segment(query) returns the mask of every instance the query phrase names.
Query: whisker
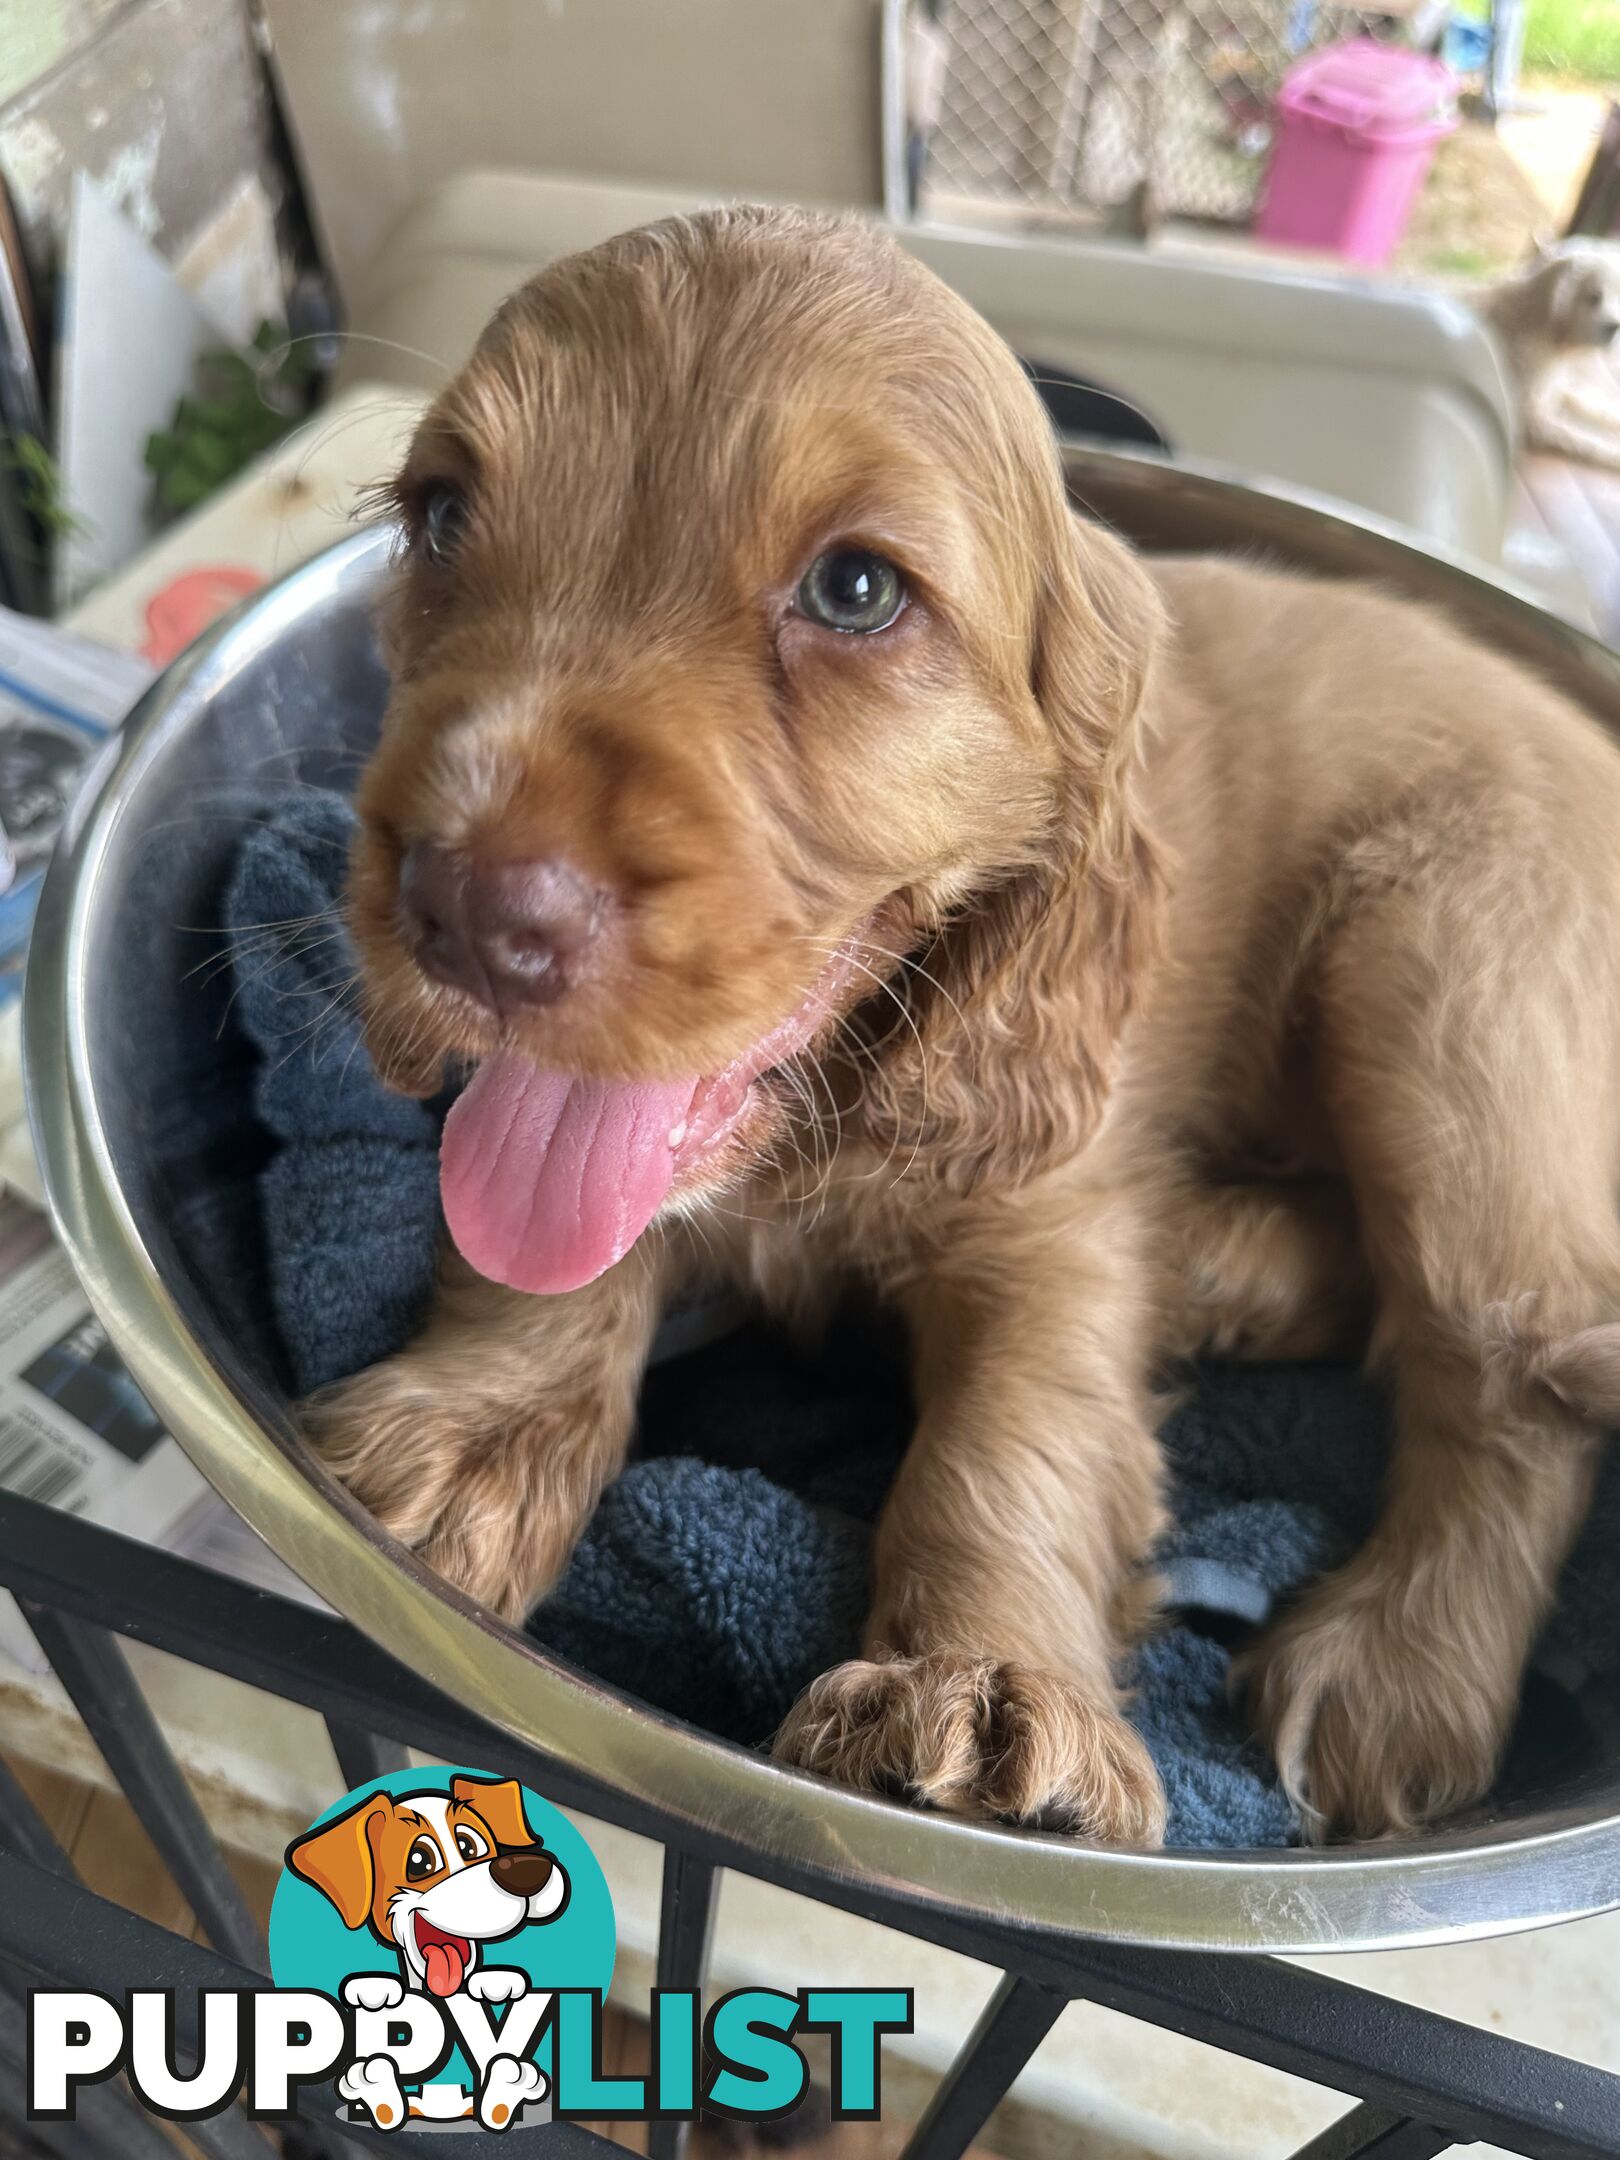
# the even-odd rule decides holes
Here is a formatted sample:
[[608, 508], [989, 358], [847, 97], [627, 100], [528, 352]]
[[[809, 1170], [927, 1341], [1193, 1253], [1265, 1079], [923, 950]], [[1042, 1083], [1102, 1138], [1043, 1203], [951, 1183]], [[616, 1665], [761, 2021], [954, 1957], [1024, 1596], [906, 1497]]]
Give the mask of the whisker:
[[[339, 923], [325, 930], [319, 938], [312, 935], [316, 925], [311, 923], [307, 930], [285, 933], [268, 933], [244, 942], [227, 942], [222, 950], [206, 955], [180, 978], [183, 984], [201, 975], [203, 988], [227, 967], [244, 965], [270, 950], [275, 955], [268, 964], [274, 966], [277, 958], [299, 959], [344, 935], [344, 926]], [[214, 934], [229, 939], [230, 934], [222, 931]]]
[[[928, 1046], [911, 1011], [892, 981], [879, 973], [846, 944], [837, 947], [805, 934], [800, 940], [818, 950], [826, 962], [840, 955], [867, 976], [880, 992], [889, 998], [916, 1041], [919, 1055], [922, 1113], [910, 1154], [891, 1182], [891, 1189], [909, 1172], [920, 1152], [929, 1109]], [[873, 1170], [852, 1175], [845, 1183], [867, 1182], [883, 1174], [893, 1161], [901, 1143], [898, 1121], [887, 1155]], [[898, 958], [884, 948], [872, 946], [863, 938], [861, 944], [892, 959]], [[881, 1076], [882, 1066], [873, 1054], [873, 1072]]]

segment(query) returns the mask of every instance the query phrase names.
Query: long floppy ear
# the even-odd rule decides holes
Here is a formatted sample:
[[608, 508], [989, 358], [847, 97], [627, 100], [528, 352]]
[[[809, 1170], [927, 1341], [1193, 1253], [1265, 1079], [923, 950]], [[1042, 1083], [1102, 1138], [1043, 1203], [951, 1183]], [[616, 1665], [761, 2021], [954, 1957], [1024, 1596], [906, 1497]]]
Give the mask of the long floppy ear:
[[1119, 1038], [1160, 941], [1164, 877], [1137, 800], [1142, 712], [1166, 617], [1156, 588], [1124, 544], [1064, 510], [1051, 536], [1030, 661], [1030, 687], [1061, 752], [1058, 815], [1037, 859], [965, 905], [920, 955], [908, 1000], [918, 1033], [886, 1051], [877, 1121], [893, 1121], [894, 1142], [948, 1188], [966, 1192], [989, 1180], [1018, 1183], [1079, 1151], [1096, 1128], [1111, 1085]]
[[343, 1815], [290, 1843], [285, 1854], [286, 1866], [328, 1897], [349, 1929], [360, 1928], [369, 1917], [375, 1892], [375, 1861], [370, 1835], [372, 1825], [386, 1819], [394, 1805], [389, 1795], [379, 1792], [366, 1797]]
[[494, 1781], [459, 1776], [452, 1779], [451, 1790], [452, 1798], [476, 1809], [488, 1826], [502, 1850], [534, 1845], [538, 1841], [527, 1823], [524, 1813], [520, 1786], [514, 1780]]
[[1572, 335], [1576, 310], [1582, 294], [1583, 267], [1571, 258], [1554, 258], [1548, 266], [1547, 303], [1548, 328], [1562, 339]]

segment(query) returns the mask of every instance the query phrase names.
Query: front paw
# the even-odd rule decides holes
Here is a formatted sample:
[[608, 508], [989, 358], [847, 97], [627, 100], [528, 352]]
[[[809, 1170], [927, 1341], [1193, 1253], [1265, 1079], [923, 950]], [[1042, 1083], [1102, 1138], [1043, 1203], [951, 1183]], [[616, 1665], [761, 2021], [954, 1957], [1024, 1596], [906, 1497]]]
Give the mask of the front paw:
[[404, 2000], [405, 1989], [399, 1978], [393, 1975], [370, 1973], [349, 1976], [344, 1982], [341, 1991], [344, 2002], [353, 2007], [375, 2012], [398, 2007]]
[[441, 1576], [509, 1621], [518, 1621], [558, 1579], [583, 1525], [579, 1511], [562, 1503], [546, 1473], [549, 1453], [571, 1447], [567, 1435], [540, 1430], [531, 1422], [505, 1422], [480, 1416], [478, 1404], [458, 1406], [414, 1378], [409, 1353], [320, 1392], [302, 1407], [305, 1436], [327, 1466], [388, 1534], [412, 1549]]
[[519, 2060], [509, 2055], [496, 2055], [490, 2063], [479, 2092], [477, 2112], [479, 2122], [488, 2130], [502, 2130], [519, 2117], [526, 2103], [544, 2098], [548, 2083], [545, 2073], [530, 2059]]
[[484, 2004], [516, 2001], [528, 1992], [530, 1984], [528, 1975], [519, 1968], [486, 1967], [475, 1969], [465, 1980], [465, 1993]]
[[406, 2105], [393, 2060], [386, 2054], [359, 2060], [341, 2075], [337, 2084], [338, 2093], [352, 2104], [366, 2111], [377, 2128], [386, 2132], [399, 2129], [406, 2118]]
[[1254, 1727], [1275, 1758], [1282, 1783], [1313, 1843], [1337, 1834], [1366, 1839], [1406, 1834], [1481, 1797], [1493, 1779], [1516, 1706], [1519, 1670], [1490, 1673], [1483, 1643], [1461, 1644], [1394, 1581], [1353, 1565], [1327, 1580], [1272, 1628], [1235, 1668], [1234, 1683], [1245, 1695]]
[[1053, 1829], [1108, 1842], [1155, 1845], [1163, 1840], [1166, 1807], [1156, 1772], [1142, 1740], [1111, 1705], [1100, 1705], [1068, 1680], [1032, 1668], [948, 1651], [918, 1657], [851, 1661], [818, 1678], [800, 1699], [774, 1741], [778, 1758], [858, 1787], [917, 1799], [947, 1812]]

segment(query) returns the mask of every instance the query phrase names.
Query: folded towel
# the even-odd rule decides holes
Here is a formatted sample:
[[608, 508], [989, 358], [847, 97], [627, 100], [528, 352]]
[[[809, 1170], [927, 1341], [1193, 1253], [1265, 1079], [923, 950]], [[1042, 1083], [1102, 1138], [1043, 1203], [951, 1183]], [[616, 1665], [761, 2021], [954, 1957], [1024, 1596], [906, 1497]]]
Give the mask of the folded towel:
[[[733, 1741], [762, 1744], [814, 1674], [856, 1652], [867, 1599], [871, 1529], [909, 1436], [911, 1409], [901, 1361], [882, 1333], [850, 1318], [813, 1357], [753, 1325], [651, 1368], [643, 1387], [634, 1460], [604, 1496], [560, 1585], [529, 1621], [536, 1638], [597, 1676]], [[246, 832], [226, 898], [243, 1027], [261, 1053], [254, 1107], [277, 1147], [259, 1181], [274, 1315], [299, 1392], [363, 1367], [407, 1341], [427, 1303], [440, 1234], [435, 1152], [444, 1109], [387, 1095], [361, 1047], [352, 1005], [353, 960], [335, 914], [353, 816], [341, 797], [304, 793], [272, 802]], [[1372, 1522], [1390, 1427], [1382, 1388], [1345, 1368], [1199, 1365], [1164, 1430], [1174, 1521], [1159, 1558], [1170, 1592], [1170, 1621], [1137, 1656], [1131, 1710], [1167, 1785], [1170, 1842], [1202, 1848], [1285, 1844], [1294, 1824], [1267, 1760], [1245, 1737], [1227, 1702], [1228, 1640], [1306, 1580], [1351, 1552]], [[1610, 1461], [1540, 1663], [1567, 1687], [1620, 1670], [1620, 1607], [1610, 1555], [1620, 1528], [1620, 1478]], [[263, 925], [308, 923], [270, 938]]]
[[259, 1179], [272, 1302], [296, 1390], [301, 1395], [379, 1360], [411, 1336], [430, 1294], [440, 1233], [437, 1155], [443, 1105], [428, 1106], [383, 1090], [362, 1045], [353, 1005], [354, 957], [337, 911], [354, 813], [341, 795], [296, 793], [250, 824], [225, 895], [224, 922], [234, 953], [237, 1010], [244, 1031], [262, 1053], [254, 1088], [254, 1110], [279, 1147]]

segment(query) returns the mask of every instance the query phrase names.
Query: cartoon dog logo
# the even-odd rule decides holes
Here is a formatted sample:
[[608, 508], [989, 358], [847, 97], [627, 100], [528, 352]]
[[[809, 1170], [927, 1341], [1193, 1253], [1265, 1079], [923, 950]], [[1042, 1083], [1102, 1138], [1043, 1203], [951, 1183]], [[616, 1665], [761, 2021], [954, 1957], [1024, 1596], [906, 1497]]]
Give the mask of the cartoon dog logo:
[[[427, 1789], [397, 1795], [378, 1789], [287, 1847], [287, 1866], [329, 1900], [350, 1930], [365, 1929], [399, 1955], [400, 1975], [359, 1974], [344, 1982], [345, 2000], [375, 2012], [399, 2006], [408, 1989], [445, 2000], [464, 1993], [480, 2004], [513, 2003], [530, 1991], [526, 1972], [483, 1962], [483, 1946], [511, 1937], [525, 1926], [555, 1921], [569, 1902], [569, 1877], [529, 1827], [518, 1783], [455, 1775], [447, 1792]], [[407, 2103], [388, 2055], [357, 2061], [338, 2083], [343, 2097], [364, 2107], [380, 2129], [398, 2127], [408, 2114], [440, 2121], [474, 2115], [488, 2128], [503, 2128], [546, 2088], [545, 2075], [534, 2062], [496, 2051], [480, 2072], [475, 2094], [460, 2085], [427, 2085]]]

